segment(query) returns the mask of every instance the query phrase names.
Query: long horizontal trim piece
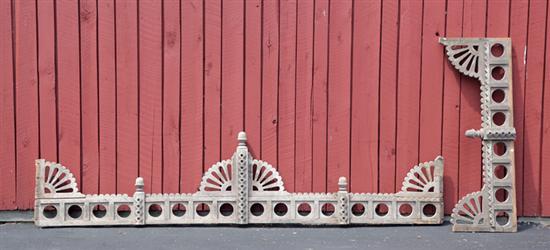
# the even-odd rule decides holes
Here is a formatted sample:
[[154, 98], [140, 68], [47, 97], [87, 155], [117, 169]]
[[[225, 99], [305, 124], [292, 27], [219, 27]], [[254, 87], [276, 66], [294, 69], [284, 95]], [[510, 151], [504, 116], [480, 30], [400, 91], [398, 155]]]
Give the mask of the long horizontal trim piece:
[[253, 159], [246, 145], [246, 134], [242, 131], [238, 136], [239, 143], [233, 156], [229, 159], [216, 163], [204, 174], [198, 192], [191, 194], [145, 194], [143, 190], [144, 182], [139, 176], [136, 180], [136, 190], [132, 197], [126, 194], [108, 195], [86, 195], [79, 192], [74, 177], [67, 168], [57, 163], [49, 162], [42, 159], [36, 161], [36, 180], [35, 225], [43, 227], [104, 225], [210, 224], [281, 224], [329, 225], [364, 224], [441, 224], [443, 220], [443, 158], [439, 156], [433, 161], [422, 163], [412, 168], [404, 179], [401, 191], [393, 194], [367, 193], [348, 193], [346, 178], [340, 176], [337, 193], [290, 193], [285, 190], [282, 178], [273, 166], [264, 161]]

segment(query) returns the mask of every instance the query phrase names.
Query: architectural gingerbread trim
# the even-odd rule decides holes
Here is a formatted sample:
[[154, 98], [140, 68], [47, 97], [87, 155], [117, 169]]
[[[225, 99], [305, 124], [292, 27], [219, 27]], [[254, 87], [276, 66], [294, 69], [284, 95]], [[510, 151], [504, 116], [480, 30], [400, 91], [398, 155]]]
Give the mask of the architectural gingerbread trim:
[[515, 192], [514, 142], [516, 133], [513, 123], [512, 77], [511, 40], [507, 38], [441, 38], [439, 42], [445, 45], [448, 58], [453, 66], [463, 74], [476, 78], [480, 81], [481, 107], [481, 130], [470, 129], [464, 133], [469, 137], [479, 137], [482, 141], [482, 147], [483, 187], [480, 191], [466, 195], [455, 207], [452, 214], [453, 231], [478, 231], [501, 232], [517, 232], [516, 198]]
[[75, 180], [66, 167], [40, 159], [36, 161], [36, 180], [35, 225], [44, 227], [102, 225], [147, 225], [170, 224], [290, 224], [327, 225], [370, 224], [440, 224], [443, 220], [443, 157], [438, 157], [433, 161], [422, 163], [412, 168], [403, 182], [404, 186], [400, 192], [392, 194], [365, 194], [349, 193], [346, 177], [340, 177], [338, 184], [338, 191], [334, 193], [292, 193], [285, 191], [283, 181], [276, 169], [267, 163], [253, 158], [246, 145], [246, 134], [242, 131], [238, 136], [238, 146], [231, 159], [218, 162], [205, 172], [198, 192], [191, 194], [145, 194], [143, 178], [138, 177], [135, 184], [136, 190], [133, 196], [125, 195], [84, 195], [78, 192]]

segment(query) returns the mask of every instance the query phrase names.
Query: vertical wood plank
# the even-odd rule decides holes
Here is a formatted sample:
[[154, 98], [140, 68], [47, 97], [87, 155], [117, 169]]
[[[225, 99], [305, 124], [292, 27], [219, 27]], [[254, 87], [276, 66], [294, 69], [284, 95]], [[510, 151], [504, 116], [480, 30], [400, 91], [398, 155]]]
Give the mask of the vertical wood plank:
[[38, 97], [37, 73], [36, 6], [34, 1], [13, 1], [14, 5], [13, 20], [15, 24], [14, 36], [15, 60], [15, 92], [16, 132], [15, 136], [16, 142], [16, 182], [17, 186], [16, 193], [16, 203], [18, 209], [29, 209], [33, 207], [34, 199], [34, 186], [29, 184], [34, 182], [35, 169], [34, 160], [39, 156]]
[[77, 1], [56, 1], [57, 35], [58, 95], [58, 115], [59, 125], [58, 130], [59, 152], [59, 160], [63, 165], [68, 166], [74, 175], [79, 187], [82, 187], [83, 183], [81, 179], [81, 119], [80, 84], [79, 31], [78, 15], [79, 11]]
[[525, 93], [525, 70], [527, 38], [528, 8], [528, 1], [511, 1], [510, 14], [510, 36], [512, 39], [512, 49], [513, 75], [513, 88], [514, 110], [514, 127], [516, 128], [515, 153], [516, 193], [517, 197], [516, 201], [517, 203], [518, 215], [523, 215], [523, 191], [524, 149], [524, 119], [525, 111], [524, 107]]
[[[541, 194], [541, 216], [550, 216], [550, 182], [541, 180], [546, 180], [550, 179], [550, 155], [546, 152], [550, 152], [550, 54], [546, 52], [545, 57], [545, 67], [543, 89], [544, 93], [543, 100], [542, 131], [541, 158], [541, 173], [540, 177], [541, 181], [541, 188], [540, 186]], [[550, 47], [550, 32], [548, 32], [548, 27], [550, 27], [550, 19], [547, 15], [546, 24], [546, 50]], [[547, 11], [550, 10], [550, 4], [547, 4]]]
[[116, 116], [117, 112], [116, 107], [117, 102], [116, 97], [117, 92], [116, 75], [116, 52], [115, 48], [116, 44], [115, 29], [115, 2], [110, 0], [98, 1], [98, 64], [99, 120], [99, 192], [103, 194], [116, 192], [116, 185], [117, 175], [116, 171], [117, 161], [117, 146], [116, 142], [117, 136]]
[[146, 184], [145, 189], [146, 192], [161, 192], [162, 188], [162, 85], [162, 9], [161, 1], [147, 0], [139, 2], [138, 25], [139, 29], [138, 33], [139, 59], [139, 84], [139, 109], [139, 127], [139, 175], [144, 178]]
[[[204, 102], [204, 166], [205, 169], [218, 162], [221, 158], [221, 81], [221, 42], [222, 38], [221, 33], [222, 25], [221, 20], [222, 16], [221, 7], [221, 0], [205, 1], [205, 40], [204, 51], [205, 55], [204, 70], [204, 89], [205, 93]], [[182, 161], [185, 153], [182, 149]], [[182, 36], [185, 34], [182, 31]]]
[[263, 6], [262, 49], [262, 63], [263, 67], [262, 72], [262, 130], [261, 134], [262, 138], [259, 158], [273, 165], [278, 167], [277, 154], [278, 143], [277, 139], [278, 133], [278, 108], [277, 104], [278, 96], [278, 77], [279, 45], [279, 6], [277, 1], [264, 1]]
[[397, 142], [396, 169], [395, 190], [399, 190], [403, 179], [412, 166], [418, 163], [419, 146], [419, 129], [420, 123], [419, 119], [420, 105], [421, 79], [422, 51], [422, 3], [418, 1], [403, 1], [400, 6], [399, 50], [397, 94]]
[[525, 90], [525, 100], [524, 105], [525, 109], [524, 124], [524, 155], [523, 190], [524, 194], [523, 199], [523, 204], [529, 204], [523, 207], [523, 215], [528, 216], [539, 216], [541, 207], [540, 196], [541, 191], [540, 187], [541, 181], [540, 177], [541, 171], [541, 136], [543, 92], [544, 70], [545, 50], [547, 5], [546, 1], [530, 1], [529, 6], [529, 19], [527, 34], [528, 34], [527, 55], [528, 60], [526, 65]]
[[508, 36], [510, 24], [510, 16], [509, 18], [510, 10], [510, 0], [487, 0], [487, 37], [504, 37]]
[[313, 137], [313, 64], [313, 51], [314, 9], [314, 0], [297, 1], [297, 8], [296, 67], [296, 106], [295, 115], [296, 119], [295, 124], [296, 129], [295, 140], [295, 192], [311, 192], [313, 181], [313, 157], [312, 159], [313, 147], [312, 143]]
[[244, 66], [244, 1], [223, 1], [222, 4], [222, 98], [222, 112], [222, 126], [221, 152], [223, 159], [231, 157], [236, 147], [236, 139], [238, 132], [242, 131], [244, 127]]
[[312, 110], [313, 114], [312, 121], [312, 156], [313, 176], [312, 191], [317, 192], [326, 192], [327, 188], [326, 184], [327, 172], [327, 112], [328, 106], [327, 99], [328, 87], [327, 83], [328, 79], [328, 55], [329, 13], [329, 0], [316, 0], [314, 4], [314, 22], [313, 73]]
[[0, 37], [0, 57], [3, 58], [0, 69], [0, 136], [3, 142], [0, 148], [0, 158], [3, 162], [0, 166], [0, 172], [3, 173], [0, 182], [0, 210], [10, 210], [16, 208], [16, 173], [15, 126], [14, 77], [13, 58], [12, 23], [12, 8], [11, 1], [3, 0], [0, 3], [0, 34], [6, 34]]
[[138, 175], [139, 154], [138, 147], [139, 143], [138, 136], [138, 118], [139, 114], [138, 105], [138, 92], [139, 86], [138, 81], [138, 7], [137, 2], [131, 1], [116, 1], [115, 13], [116, 27], [116, 75], [117, 86], [116, 90], [117, 94], [117, 133], [117, 193], [133, 193], [134, 189], [134, 180]]
[[[461, 76], [461, 86], [460, 129], [460, 138], [459, 136], [460, 150], [459, 198], [471, 192], [480, 190], [481, 186], [481, 141], [477, 139], [468, 138], [464, 136], [464, 132], [469, 129], [479, 129], [481, 125], [480, 112], [480, 85], [478, 80], [471, 77]], [[464, 2], [463, 27], [463, 37], [485, 37], [485, 32], [486, 2], [482, 1], [466, 0]]]
[[[163, 193], [179, 193], [180, 179], [180, 90], [181, 69], [180, 61], [180, 44], [181, 40], [180, 25], [180, 3], [176, 0], [164, 1], [163, 8], [163, 49], [163, 85], [163, 106], [162, 110], [163, 114], [163, 130], [162, 148], [163, 160]], [[202, 158], [202, 148], [196, 158]], [[203, 169], [200, 165], [199, 171]], [[202, 82], [197, 83], [202, 86]]]
[[[180, 176], [184, 192], [188, 192], [196, 190], [199, 185], [202, 173], [202, 168], [203, 164], [202, 157], [203, 146], [202, 142], [203, 132], [203, 120], [202, 116], [203, 108], [203, 64], [203, 29], [202, 25], [203, 13], [202, 1], [198, 0], [194, 1], [183, 1], [181, 14], [182, 18], [182, 25], [181, 29], [182, 39], [182, 57], [181, 76], [182, 82], [181, 99], [181, 171]], [[222, 159], [217, 160], [206, 164], [212, 164]]]
[[81, 58], [80, 65], [81, 72], [82, 132], [82, 166], [83, 192], [88, 193], [98, 193], [99, 189], [99, 157], [98, 102], [98, 77], [97, 44], [97, 12], [95, 0], [83, 0], [80, 3], [80, 47]]
[[441, 45], [438, 41], [439, 36], [445, 32], [445, 10], [446, 4], [443, 0], [438, 2], [431, 2], [423, 4], [422, 40], [421, 59], [422, 57], [421, 72], [420, 114], [419, 155], [419, 161], [422, 162], [431, 160], [441, 153], [442, 128], [443, 90], [443, 76], [444, 66], [448, 61]]
[[[460, 130], [460, 89], [461, 73], [457, 71], [451, 63], [445, 58], [444, 67], [443, 111], [442, 150], [442, 154], [445, 158], [444, 181], [444, 197], [445, 213], [450, 214], [455, 205], [461, 197], [458, 196], [458, 187], [460, 163], [459, 153], [460, 149], [459, 141], [464, 132]], [[447, 15], [445, 37], [462, 37], [462, 31], [463, 1], [449, 1], [447, 7]], [[445, 50], [442, 47], [441, 51]]]
[[280, 37], [279, 86], [279, 98], [278, 102], [279, 116], [278, 153], [278, 168], [280, 173], [285, 181], [285, 189], [293, 192], [295, 188], [295, 121], [296, 95], [296, 28], [297, 2], [294, 0], [282, 0], [280, 3]]
[[329, 48], [328, 101], [329, 105], [328, 112], [328, 156], [327, 186], [328, 190], [337, 190], [338, 177], [343, 176], [349, 179], [350, 163], [349, 159], [350, 153], [350, 113], [351, 63], [352, 31], [352, 1], [330, 1], [330, 8], [329, 35]]
[[380, 55], [381, 11], [382, 1], [354, 1], [353, 38], [352, 92], [351, 115], [351, 163], [350, 184], [352, 192], [377, 192], [378, 186], [378, 145], [379, 89]]
[[261, 98], [262, 78], [261, 74], [262, 66], [262, 25], [262, 0], [252, 0], [250, 1], [245, 1], [245, 38], [244, 43], [245, 55], [244, 64], [245, 62], [244, 95], [245, 101], [244, 105], [245, 111], [245, 115], [244, 128], [247, 134], [247, 142], [248, 148], [254, 157], [259, 157], [261, 142]]
[[[57, 142], [57, 102], [56, 97], [57, 91], [56, 87], [55, 36], [55, 13], [53, 0], [45, 0], [43, 1], [37, 1], [38, 35], [37, 33], [38, 45], [38, 68], [39, 90], [40, 146], [40, 157], [50, 161], [58, 161]], [[70, 166], [74, 168], [79, 166]]]
[[379, 165], [378, 192], [395, 192], [395, 183], [396, 137], [397, 91], [396, 92], [397, 82], [397, 59], [399, 54], [398, 45], [399, 42], [398, 37], [399, 29], [398, 25], [399, 19], [399, 6], [398, 1], [383, 1], [382, 6], [381, 56], [380, 63], [380, 81], [379, 86], [380, 106], [379, 111]]

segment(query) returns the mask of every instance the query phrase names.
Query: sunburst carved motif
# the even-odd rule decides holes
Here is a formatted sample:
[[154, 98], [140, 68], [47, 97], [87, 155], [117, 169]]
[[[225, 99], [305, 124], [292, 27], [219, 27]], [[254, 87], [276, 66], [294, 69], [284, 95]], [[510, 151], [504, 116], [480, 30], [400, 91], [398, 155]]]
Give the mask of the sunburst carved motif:
[[482, 66], [479, 61], [480, 51], [481, 49], [479, 45], [469, 44], [471, 45], [458, 45], [446, 46], [446, 52], [451, 62], [458, 70], [466, 75], [473, 77], [479, 77], [479, 70]]
[[56, 163], [47, 162], [45, 168], [43, 188], [44, 188], [43, 193], [74, 193], [78, 192], [77, 185], [74, 177], [72, 173], [68, 169], [61, 165]]
[[[251, 181], [252, 191], [284, 191], [284, 186], [282, 178], [274, 167], [266, 162], [259, 160], [253, 160], [251, 164], [252, 167], [251, 171]], [[211, 167], [203, 176], [199, 190], [202, 191], [231, 191], [232, 170], [231, 160], [224, 160], [226, 161], [219, 162]]]
[[[433, 161], [418, 164], [412, 168], [404, 179], [401, 191], [406, 192], [434, 192], [437, 187], [437, 180], [435, 180], [436, 173], [435, 172], [437, 167], [435, 162]], [[435, 161], [436, 162], [444, 160], [439, 156]]]
[[452, 216], [452, 223], [457, 224], [467, 224], [480, 225], [484, 223], [483, 205], [484, 199], [481, 191], [477, 191], [469, 194], [463, 197], [457, 204], [453, 210]]
[[231, 191], [232, 168], [231, 164], [231, 160], [225, 160], [215, 164], [211, 167], [209, 169], [203, 176], [199, 190], [202, 191]]
[[253, 191], [284, 191], [284, 185], [281, 177], [275, 168], [272, 167], [272, 165], [260, 160], [252, 160], [252, 185]]

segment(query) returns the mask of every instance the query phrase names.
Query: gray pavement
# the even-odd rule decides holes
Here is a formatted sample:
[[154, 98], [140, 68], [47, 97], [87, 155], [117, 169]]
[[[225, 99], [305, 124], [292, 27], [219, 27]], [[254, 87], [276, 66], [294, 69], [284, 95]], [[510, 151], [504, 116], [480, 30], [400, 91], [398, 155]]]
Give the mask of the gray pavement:
[[123, 227], [52, 228], [40, 229], [29, 223], [0, 223], [0, 249], [105, 249], [173, 249], [300, 249], [490, 249], [550, 249], [550, 228], [535, 224], [521, 223], [518, 233], [452, 233], [449, 223], [439, 226], [383, 226], [347, 227], [236, 227], [210, 226]]

